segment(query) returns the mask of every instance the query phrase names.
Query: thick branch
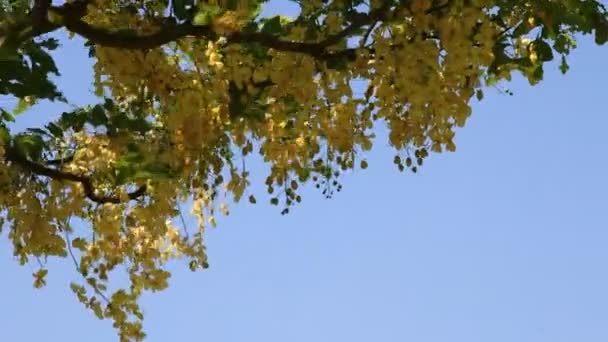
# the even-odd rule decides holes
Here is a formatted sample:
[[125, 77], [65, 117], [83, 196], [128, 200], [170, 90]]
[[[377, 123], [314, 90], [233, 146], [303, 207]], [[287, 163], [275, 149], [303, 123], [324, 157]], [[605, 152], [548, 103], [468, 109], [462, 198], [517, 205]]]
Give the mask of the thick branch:
[[[100, 203], [119, 203], [123, 202], [120, 197], [112, 196], [106, 196], [97, 194], [90, 178], [85, 176], [78, 175], [66, 172], [37, 163], [30, 160], [19, 152], [13, 147], [7, 147], [5, 153], [5, 159], [37, 175], [48, 177], [55, 180], [76, 182], [82, 184], [86, 197], [95, 202]], [[136, 190], [127, 194], [129, 200], [134, 200], [144, 195], [146, 191], [146, 186], [142, 185]]]
[[51, 0], [35, 0], [31, 13], [33, 24], [34, 27], [38, 27], [43, 26], [47, 22], [48, 12], [51, 4]]
[[69, 156], [61, 158], [48, 160], [45, 160], [45, 164], [48, 165], [57, 166], [55, 165], [60, 165], [72, 162], [74, 157], [72, 154], [71, 156]]
[[[86, 5], [89, 0], [81, 0], [68, 3], [61, 6], [46, 7], [48, 0], [36, 0], [32, 16], [28, 19], [32, 24], [44, 11], [58, 13], [62, 18], [61, 24], [48, 22], [47, 17], [33, 29], [17, 37], [20, 41], [53, 31], [63, 26], [68, 30], [81, 36], [98, 45], [127, 49], [139, 49], [143, 50], [157, 47], [184, 37], [203, 37], [209, 39], [215, 39], [219, 37], [210, 25], [194, 25], [190, 23], [164, 25], [154, 34], [140, 35], [95, 27], [85, 22], [81, 19], [86, 13]], [[228, 44], [253, 43], [280, 51], [302, 53], [323, 60], [336, 59], [352, 52], [327, 52], [327, 48], [338, 43], [363, 27], [387, 20], [392, 14], [389, 1], [387, 4], [368, 13], [358, 13], [349, 18], [350, 24], [340, 32], [333, 34], [318, 42], [301, 42], [284, 40], [272, 34], [257, 32], [232, 32], [225, 37]], [[448, 6], [449, 0], [428, 10], [427, 14]]]
[[[95, 28], [79, 20], [72, 22], [66, 22], [66, 28], [84, 37], [98, 45], [128, 49], [150, 49], [189, 36], [215, 38], [217, 35], [210, 26], [197, 26], [187, 23], [164, 28], [155, 33], [147, 35], [134, 35], [116, 32], [112, 32], [105, 29]], [[281, 51], [297, 52], [311, 55], [322, 59], [325, 53], [325, 48], [333, 44], [332, 42], [340, 40], [343, 33], [331, 36], [325, 40], [317, 43], [298, 42], [286, 41], [265, 33], [257, 33], [235, 32], [228, 35], [226, 39], [229, 44], [242, 43], [256, 43], [263, 46]]]
[[[65, 27], [70, 31], [78, 34], [96, 44], [104, 46], [128, 49], [148, 49], [157, 47], [184, 37], [203, 37], [211, 39], [218, 37], [210, 25], [197, 26], [190, 23], [163, 26], [159, 31], [146, 35], [136, 35], [99, 28], [90, 25], [81, 20], [79, 16], [66, 15], [64, 19]], [[229, 44], [242, 43], [254, 43], [281, 51], [303, 53], [322, 59], [331, 58], [331, 54], [327, 53], [326, 48], [336, 44], [349, 36], [362, 27], [386, 19], [389, 13], [389, 6], [384, 6], [369, 13], [359, 15], [352, 20], [349, 26], [337, 33], [329, 36], [318, 42], [299, 42], [282, 40], [272, 34], [257, 32], [234, 32], [227, 35], [226, 39]], [[63, 13], [68, 14], [64, 8]]]

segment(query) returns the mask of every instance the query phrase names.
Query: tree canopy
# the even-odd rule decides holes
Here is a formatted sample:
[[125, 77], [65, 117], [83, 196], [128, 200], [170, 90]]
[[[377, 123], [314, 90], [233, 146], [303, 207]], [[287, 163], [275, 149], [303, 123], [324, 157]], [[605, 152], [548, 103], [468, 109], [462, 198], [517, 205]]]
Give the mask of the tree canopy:
[[[113, 320], [122, 341], [141, 340], [143, 315], [137, 303], [142, 291], [165, 289], [170, 275], [165, 266], [169, 260], [182, 259], [193, 270], [209, 267], [203, 241], [205, 226], [215, 225], [215, 215], [228, 212], [228, 204], [242, 199], [254, 203], [262, 197], [285, 213], [301, 199], [299, 190], [304, 183], [313, 183], [328, 197], [341, 188], [340, 175], [349, 170], [368, 167], [364, 152], [370, 150], [378, 127], [388, 127], [389, 144], [395, 151], [394, 163], [399, 170], [416, 172], [430, 152], [455, 151], [454, 129], [464, 126], [471, 113], [471, 99], [482, 99], [484, 89], [521, 72], [533, 85], [541, 81], [546, 64], [556, 58], [562, 73], [568, 70], [567, 56], [576, 46], [576, 38], [591, 33], [599, 45], [608, 39], [608, 11], [598, 0], [290, 0], [301, 8], [296, 17], [259, 15], [265, 0], [219, 1], [185, 0], [75, 0], [55, 5], [49, 0], [0, 0], [0, 95], [19, 100], [15, 108], [0, 108], [0, 229], [4, 229], [21, 264], [53, 257], [67, 258], [83, 277], [70, 286], [77, 298], [100, 318]], [[20, 132], [10, 131], [10, 122], [39, 101], [69, 101], [55, 83], [60, 75], [52, 54], [61, 49], [58, 30], [82, 37], [94, 63], [94, 89], [99, 102], [62, 113], [58, 119]], [[267, 194], [252, 194], [247, 160], [258, 154], [270, 167], [266, 179]], [[190, 213], [198, 218], [198, 229], [189, 232], [179, 221], [183, 202], [191, 203]], [[34, 287], [44, 287], [47, 270], [43, 264], [34, 275]], [[127, 273], [129, 282], [124, 288], [111, 282], [119, 272]]]

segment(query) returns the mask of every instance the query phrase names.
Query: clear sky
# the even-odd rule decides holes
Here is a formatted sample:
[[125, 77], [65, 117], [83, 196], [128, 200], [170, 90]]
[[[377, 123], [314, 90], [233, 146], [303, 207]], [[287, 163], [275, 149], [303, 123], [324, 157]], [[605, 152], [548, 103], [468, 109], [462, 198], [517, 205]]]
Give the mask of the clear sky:
[[[206, 234], [211, 269], [191, 274], [185, 264], [175, 265], [169, 290], [146, 296], [143, 303], [148, 341], [279, 342], [377, 342], [605, 342], [608, 338], [608, 123], [607, 109], [608, 48], [595, 46], [587, 36], [570, 58], [572, 70], [563, 77], [555, 66], [548, 68], [545, 82], [533, 88], [519, 78], [509, 85], [514, 97], [489, 89], [484, 100], [476, 105], [468, 125], [457, 134], [457, 153], [431, 156], [419, 174], [400, 174], [392, 164], [392, 152], [383, 140], [378, 140], [370, 158], [370, 169], [345, 176], [343, 191], [328, 201], [310, 185], [302, 202], [290, 215], [281, 216], [278, 208], [265, 204], [232, 206], [231, 215]], [[48, 286], [41, 290], [32, 289], [32, 267], [21, 267], [12, 258], [5, 232], [0, 241], [0, 340], [14, 342], [45, 341], [80, 342], [104, 342], [117, 340], [110, 322], [98, 320], [78, 302], [67, 284], [78, 279], [70, 260], [49, 260]], [[90, 66], [78, 41], [72, 41], [56, 57], [64, 75], [60, 84], [70, 98], [84, 104], [94, 101], [90, 89], [82, 86]], [[22, 126], [56, 114], [58, 106], [44, 105], [23, 116]]]

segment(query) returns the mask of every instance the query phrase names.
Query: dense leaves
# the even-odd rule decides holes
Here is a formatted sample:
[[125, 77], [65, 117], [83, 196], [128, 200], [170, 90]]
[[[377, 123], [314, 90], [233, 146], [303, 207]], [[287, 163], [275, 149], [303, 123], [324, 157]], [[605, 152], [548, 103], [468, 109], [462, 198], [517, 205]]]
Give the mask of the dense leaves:
[[[21, 264], [51, 256], [71, 258], [81, 278], [70, 286], [77, 298], [100, 318], [112, 319], [123, 341], [143, 339], [142, 314], [137, 301], [143, 290], [164, 290], [170, 275], [163, 266], [172, 259], [186, 259], [191, 270], [208, 267], [203, 240], [204, 227], [215, 224], [216, 213], [228, 214], [228, 203], [245, 197], [253, 205], [264, 196], [250, 192], [247, 161], [255, 152], [271, 167], [264, 185], [268, 193], [267, 201], [285, 212], [301, 200], [301, 184], [311, 182], [328, 197], [341, 189], [340, 175], [350, 169], [369, 167], [364, 153], [372, 148], [375, 129], [385, 124], [397, 169], [417, 172], [431, 152], [455, 151], [454, 129], [466, 124], [472, 98], [483, 99], [483, 89], [520, 72], [533, 84], [540, 82], [548, 62], [558, 58], [561, 71], [568, 71], [567, 56], [576, 46], [576, 36], [592, 34], [599, 45], [608, 41], [608, 12], [599, 1], [505, 0], [300, 0], [297, 17], [259, 15], [265, 1], [148, 0], [144, 1], [77, 0], [58, 5], [45, 1], [0, 1], [0, 94], [19, 100], [17, 108], [0, 108], [0, 188], [0, 219]], [[93, 85], [100, 102], [62, 114], [58, 120], [17, 133], [9, 130], [6, 124], [38, 100], [65, 100], [54, 83], [59, 75], [51, 54], [61, 43], [48, 36], [61, 29], [82, 37], [95, 60]], [[183, 202], [191, 202], [191, 214], [198, 218], [199, 228], [193, 232], [177, 224]], [[115, 273], [125, 269], [130, 283], [123, 289], [112, 282]], [[47, 270], [42, 268], [34, 274], [34, 287], [44, 287]]]

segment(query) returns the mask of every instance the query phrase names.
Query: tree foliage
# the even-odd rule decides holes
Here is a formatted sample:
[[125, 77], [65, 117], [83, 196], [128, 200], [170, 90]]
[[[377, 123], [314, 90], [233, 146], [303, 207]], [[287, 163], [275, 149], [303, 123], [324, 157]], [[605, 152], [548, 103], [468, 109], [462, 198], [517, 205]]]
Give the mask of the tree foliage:
[[[339, 174], [352, 169], [368, 167], [363, 153], [371, 148], [376, 127], [387, 125], [397, 168], [416, 172], [430, 152], [455, 151], [454, 129], [463, 126], [471, 113], [471, 98], [483, 98], [483, 89], [520, 72], [534, 85], [542, 80], [545, 64], [557, 58], [564, 73], [568, 68], [566, 57], [576, 46], [575, 36], [593, 33], [596, 43], [605, 44], [608, 34], [607, 11], [598, 0], [294, 0], [301, 7], [297, 17], [260, 17], [263, 0], [236, 1], [168, 0], [77, 0], [55, 5], [46, 0], [0, 0], [0, 94], [19, 99], [18, 108], [0, 108], [0, 207], [2, 224], [21, 263], [54, 256], [72, 259], [83, 280], [70, 285], [79, 300], [101, 318], [112, 319], [122, 341], [143, 339], [142, 316], [137, 300], [144, 290], [159, 291], [168, 285], [167, 261], [184, 258], [192, 270], [208, 266], [202, 234], [218, 212], [227, 212], [227, 203], [246, 197], [251, 204], [257, 201], [249, 189], [248, 155], [257, 154], [271, 167], [265, 183], [271, 204], [280, 205], [283, 213], [300, 200], [301, 183], [316, 183], [327, 197], [340, 188]], [[84, 38], [94, 65], [94, 86], [100, 103], [63, 113], [56, 121], [21, 132], [11, 132], [8, 123], [39, 100], [68, 101], [54, 82], [59, 74], [51, 52], [61, 47], [52, 33], [62, 30]], [[189, 201], [200, 226], [195, 233], [175, 224], [180, 202]], [[123, 289], [111, 283], [115, 272], [126, 272], [130, 283]], [[45, 285], [45, 267], [34, 274], [36, 288]], [[354, 80], [367, 90], [355, 92]]]

